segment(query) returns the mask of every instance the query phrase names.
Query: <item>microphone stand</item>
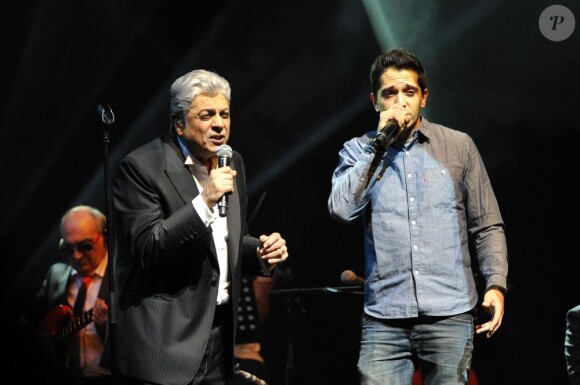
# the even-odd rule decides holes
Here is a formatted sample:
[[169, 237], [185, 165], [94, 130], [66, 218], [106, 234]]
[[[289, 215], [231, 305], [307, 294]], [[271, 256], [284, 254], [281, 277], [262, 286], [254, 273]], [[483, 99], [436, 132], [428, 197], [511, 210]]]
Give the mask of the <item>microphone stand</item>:
[[113, 380], [113, 384], [119, 384], [118, 378], [117, 361], [117, 337], [116, 333], [117, 317], [117, 303], [115, 291], [114, 269], [115, 255], [115, 238], [110, 177], [109, 142], [110, 144], [110, 126], [115, 122], [115, 117], [110, 105], [105, 109], [100, 103], [97, 109], [101, 120], [104, 166], [105, 194], [105, 201], [107, 217], [106, 224], [106, 236], [108, 255], [108, 261], [107, 268], [109, 288], [108, 305], [108, 314], [109, 334], [108, 332], [111, 366], [111, 371]]
[[295, 324], [297, 316], [305, 313], [302, 303], [300, 298], [301, 294], [324, 293], [347, 293], [360, 295], [364, 293], [361, 286], [343, 286], [339, 287], [300, 288], [273, 290], [270, 292], [270, 296], [285, 295], [286, 312], [287, 320], [287, 353], [286, 362], [285, 385], [296, 385], [295, 351], [294, 349], [295, 343], [294, 339], [295, 335]]

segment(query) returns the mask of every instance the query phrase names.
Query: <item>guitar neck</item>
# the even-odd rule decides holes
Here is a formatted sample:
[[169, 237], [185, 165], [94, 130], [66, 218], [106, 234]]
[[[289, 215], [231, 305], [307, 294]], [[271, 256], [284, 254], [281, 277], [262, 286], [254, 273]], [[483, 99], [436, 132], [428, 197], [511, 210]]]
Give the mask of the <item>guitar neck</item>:
[[60, 329], [51, 337], [54, 343], [61, 343], [65, 341], [70, 337], [75, 334], [82, 329], [92, 321], [93, 315], [93, 309], [91, 309], [78, 316], [71, 319]]

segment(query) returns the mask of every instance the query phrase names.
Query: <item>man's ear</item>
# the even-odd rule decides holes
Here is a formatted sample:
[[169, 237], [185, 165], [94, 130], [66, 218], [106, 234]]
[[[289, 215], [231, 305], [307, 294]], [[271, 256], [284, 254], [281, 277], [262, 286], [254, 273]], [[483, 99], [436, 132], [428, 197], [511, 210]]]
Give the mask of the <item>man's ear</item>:
[[428, 90], [426, 87], [423, 92], [421, 104], [421, 108], [425, 108], [428, 95]]
[[175, 116], [173, 118], [173, 124], [175, 128], [175, 130], [177, 134], [181, 134], [181, 133], [183, 129], [183, 122], [179, 117]]
[[373, 104], [373, 107], [377, 113], [378, 112], [381, 110], [376, 102], [376, 98], [373, 92], [369, 96], [369, 98], [372, 104]]

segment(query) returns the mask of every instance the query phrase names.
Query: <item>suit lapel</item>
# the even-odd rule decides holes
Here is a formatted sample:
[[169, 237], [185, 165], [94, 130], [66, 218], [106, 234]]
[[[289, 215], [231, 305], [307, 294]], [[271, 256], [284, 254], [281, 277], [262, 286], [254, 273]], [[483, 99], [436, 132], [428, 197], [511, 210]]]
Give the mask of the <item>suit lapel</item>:
[[108, 265], [107, 268], [102, 279], [101, 284], [98, 295], [98, 298], [103, 299], [104, 299], [108, 298], [109, 290], [109, 278]]
[[57, 267], [61, 268], [54, 271], [52, 276], [57, 278], [50, 281], [53, 281], [48, 283], [51, 287], [49, 297], [49, 302], [52, 306], [60, 304], [68, 305], [68, 288], [71, 283], [73, 275], [73, 270], [71, 266], [67, 264], [63, 264]]
[[[172, 139], [166, 139], [163, 143], [166, 165], [165, 173], [175, 187], [184, 202], [190, 202], [192, 198], [200, 193], [190, 171], [184, 163], [185, 160], [179, 147]], [[230, 267], [233, 268], [237, 263], [239, 252], [239, 242], [241, 230], [240, 216], [240, 201], [238, 193], [238, 180], [236, 179], [236, 185], [234, 191], [230, 196], [228, 200], [229, 207], [227, 216], [228, 222], [228, 238], [227, 242], [228, 246]], [[236, 162], [232, 159], [231, 167], [236, 170]]]
[[184, 202], [190, 202], [192, 198], [199, 194], [199, 191], [188, 167], [184, 164], [185, 160], [181, 151], [177, 144], [175, 144], [173, 140], [165, 140], [163, 143], [164, 155], [165, 153], [166, 167], [165, 172], [168, 177], [180, 195]]

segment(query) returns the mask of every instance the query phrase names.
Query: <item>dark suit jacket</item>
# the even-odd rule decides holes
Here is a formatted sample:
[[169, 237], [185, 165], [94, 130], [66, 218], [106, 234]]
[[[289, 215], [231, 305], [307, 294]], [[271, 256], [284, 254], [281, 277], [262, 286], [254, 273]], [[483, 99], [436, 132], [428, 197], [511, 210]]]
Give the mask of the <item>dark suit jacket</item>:
[[[120, 163], [113, 187], [113, 202], [118, 246], [115, 267], [119, 291], [118, 352], [118, 365], [119, 373], [150, 382], [165, 384], [183, 384], [191, 381], [198, 369], [209, 337], [216, 305], [219, 273], [218, 261], [210, 228], [206, 227], [192, 205], [192, 199], [200, 193], [174, 137], [154, 140], [128, 154]], [[244, 164], [240, 154], [234, 152], [230, 166], [236, 170], [235, 191], [229, 196], [228, 219], [228, 248], [231, 288], [230, 297], [231, 317], [226, 328], [226, 369], [233, 372], [233, 347], [237, 306], [240, 290], [242, 258], [245, 270], [261, 273], [257, 254], [258, 240], [247, 235], [246, 219], [247, 205]]]
[[46, 275], [40, 290], [37, 294], [35, 310], [37, 310], [37, 316], [42, 317], [50, 312], [49, 311], [59, 304], [67, 305], [68, 288], [70, 284], [73, 274], [73, 270], [70, 265], [63, 263], [56, 263], [51, 265]]

